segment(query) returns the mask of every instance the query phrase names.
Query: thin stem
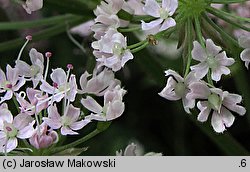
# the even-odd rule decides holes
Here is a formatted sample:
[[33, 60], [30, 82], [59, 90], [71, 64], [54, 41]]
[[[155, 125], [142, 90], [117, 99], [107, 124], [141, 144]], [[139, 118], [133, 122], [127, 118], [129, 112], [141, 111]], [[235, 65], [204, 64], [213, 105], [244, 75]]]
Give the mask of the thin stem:
[[200, 22], [198, 16], [195, 16], [194, 20], [195, 18], [194, 22], [195, 20], [195, 28], [198, 40], [204, 49], [205, 47], [205, 45], [202, 34]]
[[141, 41], [137, 43], [127, 46], [127, 49], [132, 49], [140, 46], [146, 42], [148, 41], [146, 40], [142, 40], [144, 41]]
[[211, 69], [209, 69], [207, 75], [207, 81], [209, 85], [214, 86], [211, 76]]
[[186, 29], [187, 40], [188, 52], [187, 58], [187, 62], [184, 76], [185, 79], [187, 75], [188, 75], [190, 67], [192, 61], [192, 57], [191, 50], [192, 52], [191, 48], [192, 50], [193, 36], [192, 27], [192, 23], [190, 19], [188, 19], [186, 27], [187, 31]]
[[67, 149], [71, 148], [83, 143], [92, 138], [101, 132], [103, 131], [96, 129], [84, 137], [69, 144], [59, 147], [55, 148], [52, 150], [48, 152], [51, 155], [56, 154], [54, 153], [60, 152]]
[[67, 30], [67, 34], [69, 38], [72, 42], [73, 43], [82, 51], [84, 55], [86, 54], [86, 50], [84, 48], [71, 34], [68, 28]]
[[130, 32], [137, 31], [141, 29], [141, 26], [136, 26], [138, 27], [124, 28], [119, 28], [118, 31], [121, 32], [125, 32], [123, 33]]
[[30, 40], [28, 38], [22, 47], [18, 55], [17, 60], [20, 60], [22, 53], [24, 49], [29, 42]]
[[236, 22], [234, 22], [234, 21], [227, 18], [224, 13], [220, 13], [219, 9], [218, 11], [217, 11], [210, 7], [208, 7], [207, 10], [208, 12], [220, 18], [228, 23], [229, 23], [236, 27], [240, 28], [249, 32], [250, 32], [250, 28], [247, 27]]
[[59, 23], [65, 22], [65, 20], [69, 20], [74, 18], [74, 15], [68, 14], [65, 15], [52, 17], [44, 19], [30, 21], [14, 22], [0, 22], [0, 30], [17, 30], [21, 29], [34, 28], [44, 26], [55, 25]]
[[212, 0], [209, 2], [213, 3], [224, 4], [237, 3], [245, 2], [248, 0]]
[[207, 15], [203, 15], [204, 19], [218, 32], [220, 33], [222, 37], [226, 38], [227, 40], [231, 42], [236, 46], [238, 47], [239, 46], [237, 41], [228, 34], [222, 29], [211, 20]]
[[226, 16], [232, 17], [232, 18], [240, 20], [246, 22], [250, 22], [250, 18], [247, 18], [235, 15], [231, 13], [225, 12], [226, 11], [215, 9], [217, 8], [210, 7], [210, 9], [214, 9], [213, 10]]
[[16, 99], [17, 98], [13, 96], [12, 99], [14, 103], [18, 113], [20, 113], [19, 104]]
[[146, 47], [146, 46], [150, 43], [146, 42], [145, 43], [138, 47], [133, 49], [131, 49], [131, 53], [135, 53], [138, 52]]

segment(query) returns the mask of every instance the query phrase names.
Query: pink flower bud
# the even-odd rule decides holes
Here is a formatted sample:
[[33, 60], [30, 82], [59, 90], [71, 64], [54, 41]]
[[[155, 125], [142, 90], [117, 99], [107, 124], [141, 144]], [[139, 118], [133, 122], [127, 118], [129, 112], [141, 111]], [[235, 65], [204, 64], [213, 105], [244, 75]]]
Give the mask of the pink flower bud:
[[67, 68], [72, 70], [73, 69], [73, 65], [71, 64], [67, 64]]
[[48, 59], [49, 58], [52, 56], [52, 53], [50, 52], [46, 52], [45, 55]]
[[31, 41], [32, 40], [32, 36], [31, 35], [27, 35], [26, 37], [26, 41], [27, 40]]

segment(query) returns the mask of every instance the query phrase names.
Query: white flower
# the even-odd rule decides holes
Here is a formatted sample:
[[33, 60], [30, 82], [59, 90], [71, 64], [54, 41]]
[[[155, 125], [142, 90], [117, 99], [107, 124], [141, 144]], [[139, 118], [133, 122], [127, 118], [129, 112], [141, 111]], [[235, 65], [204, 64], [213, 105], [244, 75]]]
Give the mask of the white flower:
[[7, 104], [2, 104], [0, 107], [0, 152], [7, 153], [13, 150], [17, 147], [18, 143], [18, 142], [17, 138], [21, 139], [25, 139], [29, 138], [33, 135], [34, 131], [33, 124], [34, 126], [35, 121], [33, 121], [32, 117], [24, 114], [21, 114], [17, 115], [13, 120], [13, 117], [11, 113], [8, 109]]
[[44, 58], [42, 54], [36, 50], [37, 49], [32, 48], [29, 53], [30, 58], [32, 65], [29, 65], [25, 62], [21, 60], [17, 60], [16, 63], [15, 68], [19, 69], [18, 70], [18, 74], [21, 76], [24, 76], [28, 78], [29, 79], [31, 79], [33, 83], [33, 87], [35, 88], [41, 80], [42, 78], [43, 80], [44, 61]]
[[166, 86], [159, 94], [161, 96], [169, 100], [178, 100], [182, 99], [183, 107], [184, 105], [184, 109], [187, 113], [191, 113], [189, 109], [194, 107], [195, 105], [195, 100], [188, 100], [186, 97], [187, 93], [190, 91], [189, 86], [191, 84], [194, 82], [198, 81], [199, 80], [195, 77], [193, 72], [190, 72], [185, 79], [180, 76], [179, 74], [172, 70], [169, 70], [165, 71], [166, 75], [164, 76], [170, 76], [167, 81], [167, 85]]
[[104, 0], [106, 1], [101, 1], [101, 5], [97, 6], [98, 7], [94, 10], [94, 14], [98, 17], [96, 17], [95, 22], [96, 24], [93, 25], [91, 29], [95, 32], [94, 37], [99, 40], [108, 30], [110, 28], [116, 29], [120, 27], [126, 27], [129, 23], [129, 21], [126, 21], [118, 18], [117, 14], [120, 10], [124, 10], [129, 13], [133, 13], [133, 11], [128, 5], [126, 1], [122, 0]]
[[86, 93], [90, 94], [94, 94], [98, 96], [103, 96], [107, 90], [113, 89], [115, 86], [120, 84], [120, 81], [114, 78], [115, 77], [113, 72], [112, 71], [105, 68], [105, 69], [98, 73], [97, 74], [97, 70], [94, 70], [93, 74], [91, 79], [88, 80], [88, 79], [91, 75], [86, 71], [80, 78], [80, 86], [81, 88], [80, 93], [82, 94]]
[[52, 106], [48, 107], [48, 117], [44, 117], [43, 119], [45, 123], [53, 129], [57, 129], [61, 128], [61, 134], [64, 135], [72, 135], [79, 134], [74, 130], [79, 130], [81, 129], [89, 123], [90, 121], [89, 119], [79, 120], [80, 113], [80, 109], [73, 106], [74, 105], [69, 105], [67, 112], [62, 116], [59, 115], [56, 105], [50, 105]]
[[121, 69], [125, 64], [128, 60], [133, 59], [133, 56], [129, 49], [127, 49], [127, 42], [126, 37], [125, 37], [120, 33], [113, 29], [109, 29], [107, 33], [99, 40], [92, 43], [92, 47], [95, 49], [94, 54], [97, 58], [96, 60], [100, 63], [98, 66], [98, 68], [102, 66], [105, 66], [112, 69], [113, 71], [117, 71]]
[[228, 58], [226, 55], [225, 51], [221, 52], [222, 51], [221, 47], [215, 45], [213, 41], [211, 39], [207, 39], [206, 42], [206, 47], [205, 49], [201, 46], [199, 42], [195, 41], [193, 43], [194, 47], [192, 51], [192, 58], [200, 62], [199, 64], [190, 67], [195, 73], [196, 77], [200, 78], [201, 80], [208, 72], [210, 68], [211, 70], [211, 76], [214, 81], [219, 81], [221, 78], [222, 74], [228, 75], [230, 72], [229, 68], [226, 66], [230, 66], [236, 61], [232, 58]]
[[245, 62], [245, 65], [247, 69], [248, 69], [248, 68], [250, 61], [250, 36], [242, 35], [243, 36], [239, 37], [239, 43], [241, 47], [246, 48], [241, 52], [240, 56], [241, 60]]
[[127, 92], [124, 90], [118, 85], [113, 90], [109, 90], [105, 92], [104, 97], [104, 105], [103, 107], [96, 102], [92, 97], [88, 96], [87, 97], [87, 98], [81, 100], [81, 102], [85, 108], [86, 108], [92, 112], [94, 112], [84, 118], [84, 119], [103, 121], [108, 121], [113, 120], [121, 116], [124, 111], [125, 105], [122, 100], [124, 95]]
[[156, 0], [146, 0], [145, 5], [143, 9], [145, 13], [158, 19], [152, 21], [148, 23], [144, 23], [146, 22], [142, 21], [142, 30], [144, 30], [151, 34], [155, 34], [161, 31], [167, 30], [167, 29], [176, 25], [176, 24], [175, 20], [171, 17], [174, 13], [176, 10], [178, 6], [178, 1], [176, 0], [162, 0], [162, 2], [161, 7]]
[[50, 85], [44, 80], [41, 81], [42, 83], [40, 87], [41, 90], [49, 94], [53, 95], [53, 100], [60, 102], [63, 97], [66, 96], [67, 99], [72, 102], [75, 100], [75, 97], [77, 93], [77, 87], [75, 75], [71, 74], [69, 78], [69, 82], [66, 73], [63, 69], [59, 68], [58, 68], [54, 70], [53, 71], [50, 76], [52, 81], [53, 81], [53, 86]]
[[239, 115], [243, 115], [246, 113], [246, 109], [238, 104], [242, 101], [242, 97], [241, 96], [236, 94], [232, 94], [226, 91], [222, 91], [221, 89], [215, 88], [209, 88], [205, 83], [201, 82], [197, 82], [190, 85], [191, 92], [187, 95], [188, 100], [189, 99], [200, 99], [200, 100], [197, 104], [197, 106], [200, 111], [198, 118], [199, 121], [203, 122], [207, 121], [209, 114], [213, 111], [212, 113], [211, 124], [213, 128], [216, 132], [221, 133], [226, 130], [226, 127], [230, 127], [233, 123], [235, 118], [233, 114], [229, 111], [237, 112]]
[[24, 77], [18, 77], [18, 72], [16, 68], [13, 68], [9, 65], [7, 65], [6, 70], [6, 77], [5, 74], [0, 68], [0, 94], [4, 94], [4, 96], [2, 97], [0, 97], [0, 105], [3, 102], [12, 98], [14, 92], [18, 91], [25, 83], [25, 81]]
[[22, 5], [24, 9], [25, 9], [28, 14], [30, 14], [34, 11], [36, 11], [42, 8], [43, 6], [43, 0], [26, 0], [25, 4]]

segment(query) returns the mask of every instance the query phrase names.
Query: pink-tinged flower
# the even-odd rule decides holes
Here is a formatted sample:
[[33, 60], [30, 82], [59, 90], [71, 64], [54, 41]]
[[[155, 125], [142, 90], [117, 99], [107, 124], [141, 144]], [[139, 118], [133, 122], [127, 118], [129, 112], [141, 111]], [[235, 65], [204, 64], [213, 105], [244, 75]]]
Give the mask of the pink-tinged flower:
[[178, 6], [178, 1], [176, 0], [162, 0], [162, 4], [160, 6], [156, 0], [146, 0], [145, 5], [143, 8], [144, 12], [150, 16], [152, 16], [156, 18], [156, 19], [148, 23], [143, 22], [145, 21], [141, 21], [142, 23], [142, 30], [146, 31], [151, 34], [155, 34], [161, 31], [167, 30], [167, 29], [176, 25], [176, 24], [175, 20], [171, 17], [174, 13], [176, 10]]
[[245, 65], [247, 69], [248, 69], [248, 68], [250, 61], [250, 34], [249, 36], [241, 35], [243, 36], [239, 37], [239, 43], [241, 47], [246, 48], [241, 52], [240, 56], [241, 60], [245, 62]]
[[90, 122], [91, 122], [89, 119], [79, 120], [80, 113], [80, 109], [73, 106], [74, 105], [69, 105], [68, 108], [67, 112], [62, 116], [59, 115], [56, 105], [52, 105], [48, 107], [48, 117], [44, 117], [43, 119], [45, 123], [53, 129], [57, 129], [61, 128], [61, 134], [64, 135], [72, 135], [79, 134], [74, 130], [80, 130]]
[[20, 77], [18, 76], [18, 72], [16, 68], [13, 68], [9, 65], [7, 65], [6, 70], [6, 77], [5, 74], [0, 68], [0, 94], [4, 94], [4, 96], [2, 97], [0, 97], [0, 104], [5, 101], [11, 99], [13, 95], [13, 92], [15, 92], [19, 90], [25, 83], [25, 81], [24, 77]]
[[88, 96], [87, 97], [87, 98], [81, 100], [81, 102], [85, 108], [92, 112], [94, 112], [85, 117], [85, 119], [103, 121], [108, 121], [113, 120], [121, 116], [124, 111], [125, 105], [122, 100], [124, 95], [127, 92], [123, 89], [119, 87], [121, 86], [117, 85], [113, 90], [109, 90], [105, 92], [104, 97], [104, 105], [103, 107], [95, 101], [92, 97]]
[[16, 63], [15, 68], [17, 68], [19, 77], [20, 76], [23, 76], [27, 78], [32, 80], [33, 84], [34, 89], [35, 88], [41, 80], [42, 78], [43, 80], [44, 63], [44, 59], [43, 54], [42, 54], [36, 50], [37, 49], [32, 48], [29, 53], [30, 58], [32, 65], [30, 65], [25, 62], [21, 60], [17, 60]]
[[215, 88], [209, 88], [205, 83], [201, 82], [197, 82], [190, 85], [191, 92], [187, 95], [188, 100], [189, 99], [201, 99], [197, 104], [197, 106], [200, 111], [200, 112], [197, 119], [202, 122], [203, 122], [207, 121], [209, 114], [212, 112], [211, 124], [213, 128], [216, 132], [221, 133], [226, 130], [226, 127], [230, 127], [233, 123], [235, 118], [233, 114], [229, 111], [237, 112], [239, 115], [243, 115], [246, 113], [246, 109], [238, 104], [242, 101], [242, 97], [241, 96], [236, 94], [232, 94], [226, 91], [222, 91], [221, 89]]
[[72, 33], [77, 34], [83, 37], [89, 36], [92, 32], [91, 28], [94, 24], [94, 21], [92, 20], [85, 22], [79, 25], [74, 27], [70, 30], [71, 32]]
[[221, 78], [222, 74], [228, 75], [230, 72], [229, 68], [226, 66], [230, 66], [236, 61], [232, 58], [228, 58], [225, 52], [226, 51], [222, 51], [221, 47], [215, 45], [213, 41], [211, 39], [207, 39], [206, 42], [206, 47], [205, 49], [201, 46], [199, 42], [195, 41], [193, 43], [194, 49], [193, 47], [192, 54], [192, 58], [200, 62], [199, 64], [192, 66], [191, 65], [191, 70], [195, 72], [196, 77], [200, 78], [201, 80], [208, 72], [210, 68], [211, 70], [211, 76], [214, 81], [219, 81]]
[[0, 106], [0, 152], [7, 153], [13, 150], [17, 147], [18, 143], [18, 142], [17, 138], [21, 139], [25, 139], [29, 138], [33, 135], [34, 131], [33, 124], [34, 126], [35, 121], [33, 121], [32, 117], [22, 114], [17, 115], [14, 119], [11, 113], [8, 109], [7, 104], [4, 104]]
[[28, 115], [32, 115], [37, 114], [48, 107], [48, 101], [44, 101], [48, 98], [48, 95], [43, 93], [42, 91], [31, 88], [27, 88], [26, 90], [27, 96], [29, 101], [25, 100], [21, 93], [16, 95], [16, 98], [21, 107], [20, 108], [21, 112]]
[[58, 133], [53, 130], [52, 129], [48, 130], [48, 126], [44, 123], [43, 123], [39, 126], [40, 128], [40, 130], [39, 131], [37, 127], [35, 131], [35, 132], [31, 138], [29, 140], [30, 144], [36, 148], [36, 149], [47, 148], [53, 144], [58, 142]]
[[195, 104], [195, 100], [193, 99], [190, 100], [186, 98], [187, 94], [190, 92], [189, 85], [199, 80], [195, 77], [193, 72], [191, 72], [185, 77], [187, 78], [182, 78], [179, 74], [172, 70], [166, 70], [165, 73], [167, 77], [169, 76], [166, 87], [159, 93], [159, 95], [169, 100], [175, 101], [178, 100], [182, 99], [183, 107], [184, 105], [184, 110], [188, 113], [190, 113], [190, 109], [194, 108]]
[[98, 68], [102, 66], [105, 66], [112, 69], [113, 71], [117, 71], [124, 67], [125, 63], [129, 60], [133, 59], [133, 56], [129, 49], [127, 49], [127, 42], [126, 37], [125, 37], [120, 33], [113, 29], [109, 29], [107, 33], [99, 40], [92, 43], [92, 47], [95, 49], [94, 54], [97, 58], [96, 61], [100, 63], [98, 66]]
[[[118, 151], [116, 151], [116, 156], [141, 156], [142, 152], [141, 154], [137, 145], [133, 143], [130, 144], [125, 148], [124, 153], [122, 150]], [[142, 156], [162, 156], [162, 154], [160, 153], [150, 152], [148, 153], [147, 153], [144, 155]]]
[[26, 0], [26, 2], [22, 5], [24, 9], [25, 9], [28, 14], [30, 14], [34, 11], [36, 11], [42, 8], [43, 6], [43, 0]]
[[68, 81], [68, 79], [66, 73], [63, 69], [59, 68], [58, 68], [54, 70], [53, 71], [50, 76], [52, 81], [54, 82], [53, 86], [50, 85], [44, 80], [41, 81], [42, 83], [40, 87], [41, 90], [49, 94], [53, 95], [53, 100], [59, 102], [60, 102], [63, 97], [66, 96], [66, 100], [67, 99], [72, 102], [75, 100], [75, 97], [77, 93], [77, 87], [75, 75], [71, 74]]
[[86, 93], [90, 94], [94, 94], [98, 96], [103, 96], [107, 90], [113, 89], [115, 86], [120, 84], [120, 81], [116, 79], [115, 78], [114, 73], [106, 68], [105, 69], [98, 73], [97, 74], [97, 70], [94, 71], [92, 77], [93, 78], [88, 79], [91, 75], [86, 71], [80, 78], [80, 85], [81, 89], [79, 92], [82, 94]]
[[142, 1], [144, 0], [128, 0], [127, 3], [132, 10], [134, 11], [134, 15], [146, 15], [144, 11], [143, 12], [143, 7], [144, 5]]
[[110, 28], [116, 29], [120, 27], [126, 27], [129, 23], [130, 22], [120, 19], [117, 15], [117, 13], [121, 10], [125, 10], [126, 12], [133, 13], [133, 10], [129, 8], [129, 7], [126, 1], [122, 0], [104, 0], [106, 1], [101, 1], [101, 5], [97, 6], [98, 7], [94, 10], [94, 14], [98, 17], [96, 17], [95, 22], [96, 24], [93, 25], [91, 29], [95, 32], [94, 37], [99, 40], [108, 30]]

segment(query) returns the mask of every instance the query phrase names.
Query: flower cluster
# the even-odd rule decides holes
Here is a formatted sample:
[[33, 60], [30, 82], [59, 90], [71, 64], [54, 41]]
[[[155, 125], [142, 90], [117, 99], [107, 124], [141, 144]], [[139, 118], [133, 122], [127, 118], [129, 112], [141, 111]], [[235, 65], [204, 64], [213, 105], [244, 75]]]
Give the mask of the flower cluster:
[[[92, 75], [87, 72], [83, 73], [77, 84], [77, 77], [72, 73], [73, 67], [72, 63], [67, 65], [67, 70], [60, 68], [53, 69], [49, 75], [49, 61], [52, 56], [50, 52], [45, 53], [45, 56], [34, 48], [32, 48], [29, 53], [31, 64], [27, 63], [21, 60], [22, 49], [19, 54], [18, 58], [15, 62], [14, 68], [9, 65], [6, 68], [6, 72], [0, 69], [0, 129], [0, 152], [7, 153], [18, 147], [18, 139], [24, 140], [31, 145], [36, 149], [47, 148], [53, 144], [58, 142], [59, 135], [76, 135], [78, 130], [80, 130], [92, 121], [111, 121], [121, 116], [124, 111], [125, 106], [123, 101], [123, 97], [126, 92], [121, 86], [120, 80], [116, 80], [113, 72], [106, 68], [95, 69]], [[11, 112], [7, 104], [11, 99], [15, 102], [18, 110]], [[76, 107], [74, 103], [78, 94], [81, 98], [82, 107]], [[95, 99], [95, 97], [104, 97], [103, 105], [100, 105]], [[83, 113], [82, 109], [91, 111], [89, 115]], [[32, 39], [29, 35], [26, 44]], [[50, 82], [47, 78], [48, 74], [50, 77]], [[25, 140], [29, 138], [29, 143]], [[29, 85], [31, 81], [32, 86]], [[27, 84], [24, 88], [25, 83]]]

